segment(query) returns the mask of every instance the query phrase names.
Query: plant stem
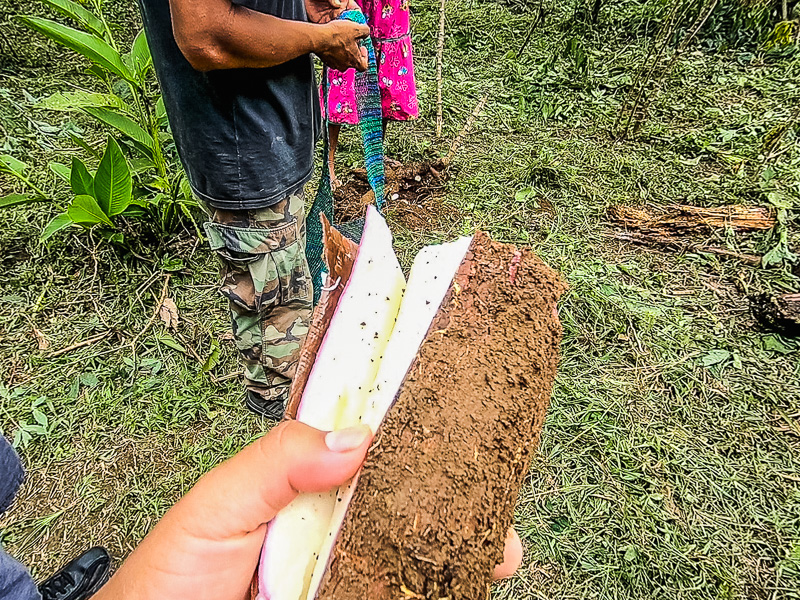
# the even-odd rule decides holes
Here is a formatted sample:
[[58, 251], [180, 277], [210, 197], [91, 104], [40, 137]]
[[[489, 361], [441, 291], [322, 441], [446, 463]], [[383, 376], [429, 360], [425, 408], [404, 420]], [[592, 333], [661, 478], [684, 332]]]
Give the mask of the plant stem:
[[40, 196], [47, 199], [47, 194], [40, 188], [34, 184], [26, 177], [20, 173], [14, 171], [10, 171], [10, 173], [17, 177], [21, 181], [28, 186]]
[[129, 83], [129, 87], [131, 91], [141, 123], [150, 133], [153, 140], [153, 160], [160, 177], [167, 182], [167, 171], [160, 140], [157, 119], [144, 90], [144, 85], [134, 85]]
[[115, 50], [119, 51], [118, 46], [111, 32], [111, 30], [105, 18], [102, 7], [102, 0], [94, 0], [94, 4], [96, 9], [97, 15], [103, 24], [106, 32], [106, 37], [108, 42], [112, 47]]

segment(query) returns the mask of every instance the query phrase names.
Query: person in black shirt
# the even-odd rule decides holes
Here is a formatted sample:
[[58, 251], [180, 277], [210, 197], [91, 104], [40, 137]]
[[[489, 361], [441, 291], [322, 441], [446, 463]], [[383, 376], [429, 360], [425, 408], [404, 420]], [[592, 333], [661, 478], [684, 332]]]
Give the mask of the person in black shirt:
[[230, 302], [234, 339], [245, 363], [246, 406], [258, 414], [277, 419], [282, 416], [301, 347], [309, 325], [313, 296], [305, 251], [305, 207], [303, 187], [312, 175], [315, 143], [322, 128], [311, 52], [335, 69], [366, 68], [366, 53], [358, 43], [369, 35], [369, 27], [336, 18], [343, 10], [357, 6], [352, 0], [139, 0], [144, 26], [175, 142], [194, 194], [204, 203], [211, 220], [205, 227], [209, 240], [222, 262], [222, 293]]

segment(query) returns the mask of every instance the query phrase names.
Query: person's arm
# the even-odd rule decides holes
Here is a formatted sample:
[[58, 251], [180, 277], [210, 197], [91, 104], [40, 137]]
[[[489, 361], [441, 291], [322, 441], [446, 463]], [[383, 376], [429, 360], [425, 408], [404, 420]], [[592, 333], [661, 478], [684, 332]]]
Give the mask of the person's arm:
[[237, 68], [261, 68], [279, 65], [304, 54], [315, 53], [328, 65], [339, 70], [351, 68], [366, 69], [366, 55], [358, 46], [359, 41], [369, 36], [369, 27], [348, 21], [333, 21], [323, 24], [286, 20], [233, 4], [228, 0], [170, 0], [173, 31], [180, 50], [194, 68], [201, 71]]

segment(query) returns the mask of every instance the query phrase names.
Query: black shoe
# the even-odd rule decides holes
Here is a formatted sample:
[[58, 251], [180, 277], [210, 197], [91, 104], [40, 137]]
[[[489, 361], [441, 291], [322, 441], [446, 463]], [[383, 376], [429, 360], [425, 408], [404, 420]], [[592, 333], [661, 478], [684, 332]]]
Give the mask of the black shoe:
[[67, 564], [58, 572], [38, 586], [39, 591], [43, 600], [86, 600], [96, 593], [108, 580], [111, 566], [111, 558], [106, 550], [98, 546], [87, 551]]
[[249, 410], [259, 416], [275, 420], [280, 420], [283, 418], [285, 411], [286, 398], [277, 399], [269, 398], [265, 398], [252, 391], [248, 390], [245, 397], [245, 405]]

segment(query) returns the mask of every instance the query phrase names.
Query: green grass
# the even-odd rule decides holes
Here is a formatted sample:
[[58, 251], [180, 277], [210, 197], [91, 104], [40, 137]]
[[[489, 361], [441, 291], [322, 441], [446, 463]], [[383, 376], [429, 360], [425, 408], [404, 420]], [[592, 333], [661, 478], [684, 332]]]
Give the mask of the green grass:
[[[761, 185], [766, 165], [760, 153], [763, 137], [790, 118], [800, 99], [800, 57], [765, 54], [752, 46], [725, 48], [717, 36], [700, 36], [653, 97], [641, 131], [625, 143], [608, 134], [649, 41], [638, 2], [610, 2], [595, 28], [571, 20], [572, 8], [546, 2], [547, 20], [536, 28], [525, 51], [517, 54], [534, 21], [534, 9], [521, 1], [449, 3], [444, 73], [445, 127], [443, 139], [435, 139], [435, 50], [439, 3], [433, 0], [411, 2], [422, 115], [418, 122], [390, 128], [389, 153], [406, 160], [442, 156], [484, 92], [490, 101], [459, 151], [444, 201], [463, 215], [451, 228], [419, 233], [396, 228], [397, 249], [406, 265], [420, 246], [480, 227], [503, 241], [529, 244], [564, 275], [571, 288], [560, 309], [565, 332], [562, 362], [539, 453], [520, 499], [516, 523], [526, 547], [525, 564], [516, 577], [495, 587], [499, 599], [566, 598], [799, 598], [800, 590], [800, 343], [759, 329], [749, 312], [749, 295], [798, 290], [800, 282], [788, 264], [767, 270], [703, 253], [671, 254], [609, 240], [605, 211], [612, 204], [768, 204]], [[6, 210], [0, 237], [0, 378], [0, 425], [8, 435], [46, 415], [46, 434], [36, 433], [23, 449], [31, 476], [17, 505], [2, 523], [8, 548], [44, 575], [88, 543], [105, 543], [121, 559], [199, 475], [268, 428], [242, 409], [238, 380], [213, 381], [240, 369], [226, 333], [225, 305], [215, 292], [216, 265], [203, 245], [176, 239], [159, 262], [145, 263], [76, 232], [63, 235], [46, 248], [35, 241], [50, 209]], [[70, 154], [63, 132], [77, 126], [100, 139], [87, 120], [30, 109], [24, 91], [36, 96], [59, 88], [61, 79], [82, 77], [74, 62], [46, 70], [33, 51], [1, 86], [0, 111], [4, 149], [36, 165], [38, 183], [56, 191], [56, 180], [45, 168], [53, 153]], [[797, 203], [800, 192], [800, 152], [796, 120], [771, 168], [780, 187]], [[171, 291], [183, 318], [175, 337], [187, 354], [165, 345], [160, 322], [145, 330], [168, 270]], [[720, 231], [704, 236], [709, 244], [761, 256], [775, 243], [769, 235]], [[357, 136], [348, 130], [343, 141], [342, 165], [358, 165]], [[105, 339], [52, 359], [47, 354], [106, 331]], [[201, 371], [214, 339], [221, 340], [221, 359], [210, 375]], [[584, 74], [564, 47], [577, 38], [589, 61]], [[789, 211], [790, 245], [797, 251], [796, 211]], [[33, 328], [45, 334], [52, 349], [39, 351]], [[130, 15], [125, 2], [114, 2], [115, 15]]]

